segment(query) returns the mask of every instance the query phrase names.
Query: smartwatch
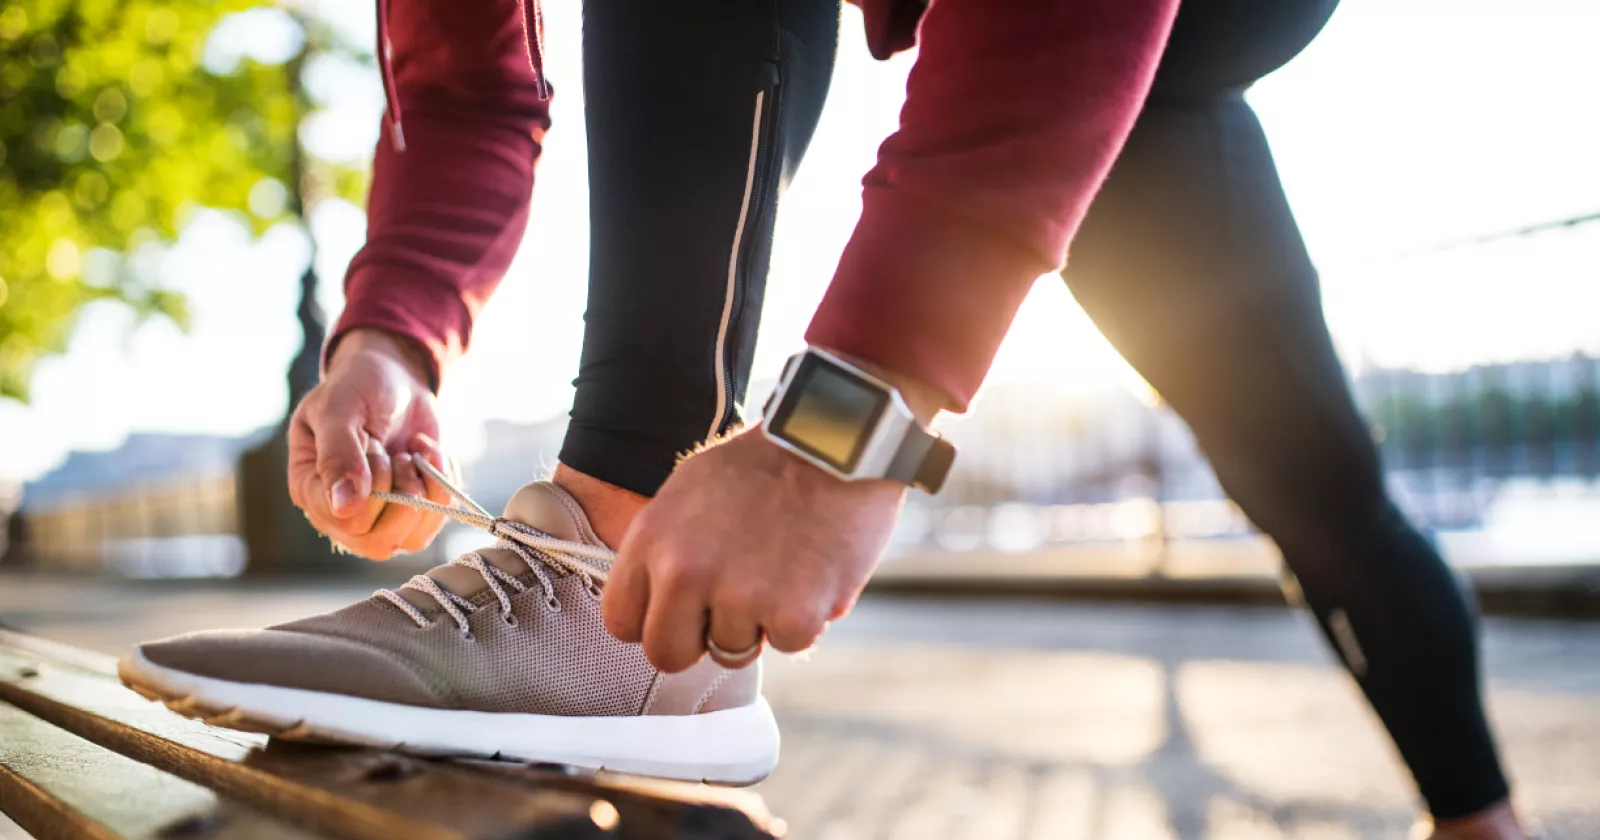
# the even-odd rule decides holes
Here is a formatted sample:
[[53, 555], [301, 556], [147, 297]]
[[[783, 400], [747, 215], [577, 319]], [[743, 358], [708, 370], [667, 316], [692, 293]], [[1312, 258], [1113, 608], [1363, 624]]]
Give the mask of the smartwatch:
[[953, 462], [956, 450], [949, 442], [919, 424], [898, 389], [874, 375], [826, 351], [810, 348], [789, 359], [781, 379], [765, 407], [760, 427], [768, 439], [798, 457], [843, 480], [889, 478], [933, 494], [940, 490]]

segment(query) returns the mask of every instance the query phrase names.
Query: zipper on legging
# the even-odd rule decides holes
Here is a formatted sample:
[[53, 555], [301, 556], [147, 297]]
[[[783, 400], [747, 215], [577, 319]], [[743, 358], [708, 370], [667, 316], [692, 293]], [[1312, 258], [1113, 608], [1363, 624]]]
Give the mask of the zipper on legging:
[[735, 378], [747, 284], [758, 243], [755, 234], [761, 230], [774, 181], [771, 175], [781, 111], [778, 100], [781, 92], [781, 78], [778, 63], [769, 62], [764, 65], [756, 97], [752, 131], [752, 146], [744, 199], [730, 263], [730, 281], [723, 321], [719, 335], [716, 364], [720, 390], [718, 408], [710, 430], [711, 437], [720, 431], [735, 409]]

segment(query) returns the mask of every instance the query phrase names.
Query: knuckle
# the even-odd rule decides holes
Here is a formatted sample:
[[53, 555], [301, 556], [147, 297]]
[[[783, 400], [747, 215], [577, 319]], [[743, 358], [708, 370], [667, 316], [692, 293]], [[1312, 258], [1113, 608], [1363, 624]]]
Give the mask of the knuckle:
[[682, 555], [669, 554], [659, 557], [651, 570], [651, 577], [659, 581], [663, 588], [669, 590], [695, 589], [705, 585], [709, 575], [709, 567], [704, 563], [691, 559], [687, 559]]
[[761, 603], [765, 590], [749, 576], [725, 576], [718, 581], [712, 601], [719, 607], [729, 607], [745, 609], [753, 609]]
[[315, 464], [317, 471], [322, 474], [328, 474], [343, 471], [353, 466], [354, 460], [348, 453], [334, 449], [328, 449], [318, 453]]

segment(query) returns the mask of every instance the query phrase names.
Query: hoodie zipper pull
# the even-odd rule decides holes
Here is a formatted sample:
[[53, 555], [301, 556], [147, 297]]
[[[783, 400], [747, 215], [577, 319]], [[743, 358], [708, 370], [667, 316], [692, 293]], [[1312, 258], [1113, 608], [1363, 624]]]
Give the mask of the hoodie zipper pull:
[[392, 141], [397, 152], [404, 152], [406, 148], [401, 117], [401, 108], [394, 80], [392, 65], [392, 47], [388, 33], [388, 0], [377, 0], [376, 7], [377, 21], [378, 61], [387, 109]]
[[552, 93], [544, 71], [542, 10], [538, 0], [522, 0], [520, 5], [524, 24], [525, 38], [531, 67], [535, 77], [536, 94], [541, 101], [548, 100]]

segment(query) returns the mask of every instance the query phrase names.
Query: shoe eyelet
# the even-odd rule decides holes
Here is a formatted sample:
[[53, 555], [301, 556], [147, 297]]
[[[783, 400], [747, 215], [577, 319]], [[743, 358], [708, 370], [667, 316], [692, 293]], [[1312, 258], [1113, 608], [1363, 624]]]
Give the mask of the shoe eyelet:
[[518, 626], [520, 622], [514, 614], [510, 612], [504, 612], [501, 617], [504, 624], [508, 627], [514, 628]]
[[562, 609], [562, 605], [557, 597], [551, 594], [544, 602], [547, 609], [553, 612], [559, 613]]
[[600, 601], [603, 597], [603, 590], [596, 584], [591, 581], [585, 587], [586, 592], [596, 601]]
[[469, 643], [475, 642], [477, 637], [469, 630], [462, 630], [460, 633], [462, 639]]

